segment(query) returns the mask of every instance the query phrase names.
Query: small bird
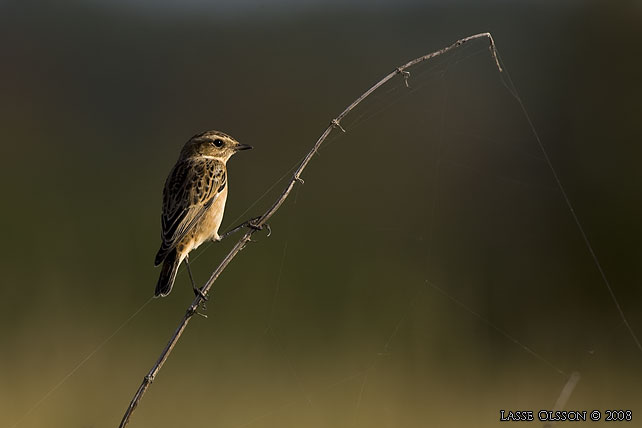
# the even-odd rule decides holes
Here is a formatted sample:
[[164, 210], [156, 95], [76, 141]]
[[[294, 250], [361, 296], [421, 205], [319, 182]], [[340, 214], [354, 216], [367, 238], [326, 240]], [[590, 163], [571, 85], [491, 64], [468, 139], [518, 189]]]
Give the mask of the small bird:
[[162, 231], [161, 236], [162, 242], [155, 258], [155, 266], [163, 263], [159, 279], [155, 291], [155, 297], [166, 296], [171, 292], [179, 266], [185, 259], [195, 293], [202, 294], [194, 284], [189, 266], [189, 252], [208, 240], [221, 240], [218, 231], [223, 217], [228, 191], [227, 169], [226, 164], [232, 155], [241, 150], [251, 149], [252, 146], [241, 144], [232, 137], [222, 132], [212, 130], [194, 136], [184, 145], [177, 161], [168, 176], [164, 186], [161, 220]]

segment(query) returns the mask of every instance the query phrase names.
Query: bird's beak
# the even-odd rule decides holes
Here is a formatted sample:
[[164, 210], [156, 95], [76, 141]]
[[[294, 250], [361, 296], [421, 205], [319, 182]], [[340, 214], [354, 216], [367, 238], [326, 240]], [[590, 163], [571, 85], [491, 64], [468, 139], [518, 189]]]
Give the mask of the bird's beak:
[[235, 148], [236, 151], [247, 150], [252, 149], [253, 147], [249, 145], [242, 144], [238, 144]]

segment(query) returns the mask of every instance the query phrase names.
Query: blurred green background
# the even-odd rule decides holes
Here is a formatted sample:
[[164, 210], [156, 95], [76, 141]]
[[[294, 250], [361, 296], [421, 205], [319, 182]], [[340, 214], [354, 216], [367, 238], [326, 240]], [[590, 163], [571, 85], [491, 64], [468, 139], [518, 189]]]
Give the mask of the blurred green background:
[[[183, 143], [195, 133], [218, 128], [255, 147], [229, 162], [230, 194], [222, 230], [261, 213], [284, 187], [287, 172], [304, 155], [330, 120], [376, 80], [401, 64], [473, 33], [489, 30], [633, 329], [642, 335], [640, 154], [642, 76], [642, 6], [639, 1], [333, 2], [91, 2], [0, 1], [0, 111], [3, 196], [0, 319], [0, 427], [116, 427], [139, 382], [153, 364], [193, 296], [183, 269], [171, 296], [151, 302], [52, 393], [52, 389], [151, 297], [159, 271], [152, 264], [159, 242], [161, 186]], [[217, 281], [204, 319], [196, 316], [132, 418], [131, 427], [215, 426], [220, 427], [499, 427], [499, 410], [550, 410], [573, 370], [582, 376], [566, 407], [577, 410], [632, 409], [635, 427], [642, 416], [642, 355], [623, 324], [506, 79], [494, 67], [484, 39], [411, 70], [410, 89], [396, 78], [342, 122], [348, 133], [334, 132], [272, 223], [273, 234], [244, 250]], [[192, 257], [196, 277], [203, 283], [233, 242], [202, 246]]]

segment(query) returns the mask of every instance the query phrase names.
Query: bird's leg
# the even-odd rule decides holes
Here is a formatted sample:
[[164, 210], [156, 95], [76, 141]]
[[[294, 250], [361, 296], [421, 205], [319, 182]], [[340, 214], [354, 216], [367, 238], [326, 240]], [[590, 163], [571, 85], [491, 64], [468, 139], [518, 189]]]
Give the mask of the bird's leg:
[[200, 296], [204, 301], [208, 301], [208, 297], [204, 294], [202, 293], [201, 289], [197, 287], [193, 278], [193, 277], [189, 263], [189, 258], [188, 254], [185, 258], [185, 261], [189, 276], [195, 295], [200, 295]]
[[268, 230], [268, 237], [271, 233], [271, 230], [268, 224], [259, 226], [255, 223], [262, 217], [256, 217], [249, 220], [235, 227], [222, 235], [220, 235], [218, 240], [220, 241], [245, 227], [248, 227], [255, 230], [261, 230], [266, 226]]

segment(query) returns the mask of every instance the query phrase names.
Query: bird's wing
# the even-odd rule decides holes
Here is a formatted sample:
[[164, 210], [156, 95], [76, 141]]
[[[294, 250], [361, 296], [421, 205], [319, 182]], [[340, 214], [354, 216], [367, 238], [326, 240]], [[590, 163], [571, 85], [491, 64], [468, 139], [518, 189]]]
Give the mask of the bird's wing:
[[163, 202], [161, 219], [162, 227], [162, 244], [156, 256], [155, 265], [160, 264], [169, 252], [179, 243], [201, 218], [224, 189], [226, 184], [225, 166], [222, 162], [214, 159], [200, 158], [196, 159], [186, 159], [176, 164], [168, 176], [163, 193]]

